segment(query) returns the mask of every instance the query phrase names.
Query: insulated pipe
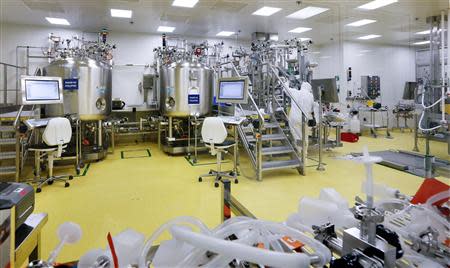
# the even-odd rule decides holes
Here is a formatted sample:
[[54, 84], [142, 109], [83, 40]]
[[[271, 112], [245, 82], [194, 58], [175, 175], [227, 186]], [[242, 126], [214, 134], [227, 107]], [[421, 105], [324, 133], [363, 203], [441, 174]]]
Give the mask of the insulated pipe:
[[441, 103], [441, 116], [442, 114], [441, 124], [443, 124], [446, 122], [445, 111], [445, 102], [446, 98], [445, 97], [446, 93], [445, 86], [446, 83], [445, 78], [445, 51], [444, 53], [445, 45], [445, 14], [443, 10], [441, 12], [441, 78], [442, 82], [441, 95], [442, 100]]
[[241, 260], [261, 264], [266, 266], [281, 267], [288, 267], [305, 268], [310, 266], [310, 258], [305, 254], [301, 253], [297, 254], [276, 252], [257, 248], [228, 241], [216, 238], [188, 230], [179, 226], [172, 226], [170, 230], [174, 238], [192, 245], [196, 247], [216, 253], [220, 255], [232, 257]]
[[450, 95], [450, 8], [448, 9], [447, 22], [447, 80], [448, 78], [447, 83], [447, 95]]

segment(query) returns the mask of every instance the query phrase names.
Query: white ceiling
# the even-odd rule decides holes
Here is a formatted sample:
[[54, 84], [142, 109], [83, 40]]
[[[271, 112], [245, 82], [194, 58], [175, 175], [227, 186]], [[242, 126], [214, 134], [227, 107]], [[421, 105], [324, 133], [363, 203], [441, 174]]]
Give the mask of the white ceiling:
[[[285, 0], [273, 1], [251, 0], [246, 1], [236, 0], [200, 0], [194, 8], [183, 8], [171, 6], [172, 0], [123, 0], [119, 1], [99, 0], [0, 0], [0, 22], [49, 26], [46, 16], [67, 18], [71, 25], [62, 27], [93, 31], [105, 28], [111, 31], [155, 33], [158, 25], [176, 26], [174, 34], [205, 37], [213, 37], [220, 31], [241, 31], [239, 39], [249, 39], [254, 31], [278, 32], [281, 38], [300, 37], [309, 37], [319, 44], [343, 40], [354, 40], [361, 35], [372, 34], [381, 34], [381, 38], [365, 41], [369, 43], [383, 43], [401, 45], [406, 45], [427, 37], [416, 36], [415, 32], [428, 29], [426, 22], [426, 17], [440, 14], [440, 10], [448, 10], [450, 0], [400, 0], [396, 3], [376, 10], [368, 11], [355, 9], [361, 5], [371, 0], [312, 0], [306, 1]], [[286, 16], [300, 9], [309, 5], [329, 8], [330, 10], [306, 20], [287, 19]], [[251, 13], [263, 6], [282, 7], [281, 11], [269, 17], [252, 16]], [[111, 18], [109, 12], [109, 8], [129, 9], [133, 10], [133, 19]], [[345, 26], [345, 24], [364, 18], [377, 20], [376, 23], [356, 28]], [[291, 34], [287, 31], [297, 27], [312, 27], [312, 31], [301, 34]], [[297, 2], [302, 2], [299, 6]]]

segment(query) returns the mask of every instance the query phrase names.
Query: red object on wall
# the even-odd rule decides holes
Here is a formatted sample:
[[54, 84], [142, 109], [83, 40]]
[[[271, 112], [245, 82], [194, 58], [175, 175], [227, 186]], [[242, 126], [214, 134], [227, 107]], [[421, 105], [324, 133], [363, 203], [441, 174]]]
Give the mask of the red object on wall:
[[353, 133], [346, 132], [342, 132], [344, 133], [341, 133], [341, 140], [347, 142], [353, 143], [358, 142], [359, 138], [359, 136]]

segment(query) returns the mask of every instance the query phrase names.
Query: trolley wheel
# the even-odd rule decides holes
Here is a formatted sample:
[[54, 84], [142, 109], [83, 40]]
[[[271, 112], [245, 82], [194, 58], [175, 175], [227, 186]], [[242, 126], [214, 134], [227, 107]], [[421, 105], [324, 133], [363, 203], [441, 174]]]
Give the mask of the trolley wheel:
[[219, 187], [219, 183], [217, 182], [215, 182], [214, 185], [214, 187], [218, 188]]
[[234, 182], [236, 184], [240, 183], [239, 182], [238, 179], [235, 179]]
[[71, 185], [67, 182], [66, 181], [64, 187], [66, 188], [70, 186]]
[[53, 184], [53, 180], [49, 180], [47, 183], [48, 185], [52, 185]]
[[198, 180], [198, 182], [202, 182], [202, 177], [199, 177]]
[[74, 178], [71, 174], [68, 179], [70, 180], [74, 180], [72, 179]]
[[36, 191], [36, 193], [39, 193], [43, 190], [41, 188], [37, 188]]

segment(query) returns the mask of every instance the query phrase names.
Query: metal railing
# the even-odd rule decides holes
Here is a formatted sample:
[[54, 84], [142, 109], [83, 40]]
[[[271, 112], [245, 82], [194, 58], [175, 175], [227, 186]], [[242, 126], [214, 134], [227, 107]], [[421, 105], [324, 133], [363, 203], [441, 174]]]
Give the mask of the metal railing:
[[[262, 176], [262, 169], [263, 165], [262, 156], [262, 133], [264, 129], [264, 124], [265, 119], [254, 99], [251, 93], [252, 92], [248, 92], [248, 97], [250, 101], [250, 104], [256, 112], [258, 119], [258, 129], [256, 133], [254, 133], [255, 143], [253, 155], [250, 153], [251, 159], [253, 164], [256, 169], [257, 175], [258, 180], [261, 180]], [[237, 76], [241, 76], [241, 75], [234, 64], [232, 64], [232, 68]], [[244, 143], [247, 151], [250, 152], [250, 148], [248, 146], [248, 141], [246, 140]], [[247, 139], [245, 134], [241, 129], [239, 131], [243, 139]], [[242, 111], [243, 109], [239, 103], [239, 107]]]
[[22, 113], [24, 106], [25, 105], [21, 105], [18, 111], [15, 119], [13, 125], [15, 132], [15, 140], [16, 138], [15, 151], [16, 155], [15, 162], [15, 168], [16, 166], [15, 175], [15, 179], [17, 183], [19, 181], [20, 173], [21, 162], [20, 161], [21, 157], [21, 153], [20, 142], [21, 144], [20, 135], [20, 117]]
[[[273, 66], [274, 65], [269, 65], [269, 68], [274, 76], [282, 87], [282, 92], [289, 97], [291, 102], [291, 106], [294, 105], [302, 112], [302, 118], [301, 122], [302, 128], [302, 134], [301, 145], [302, 149], [301, 152], [298, 152], [297, 146], [293, 146], [294, 150], [297, 150], [296, 156], [298, 157], [298, 153], [301, 155], [301, 163], [302, 165], [301, 170], [301, 174], [304, 175], [306, 174], [305, 170], [306, 156], [306, 150], [307, 150], [305, 141], [306, 137], [306, 129], [307, 125], [308, 117], [306, 113], [301, 106], [295, 99], [292, 95], [289, 89], [283, 82]], [[282, 105], [278, 101], [275, 96], [271, 96], [277, 105]], [[285, 111], [283, 106], [281, 106], [284, 115], [289, 118]], [[296, 145], [296, 141], [294, 141], [294, 145]], [[277, 68], [278, 71], [278, 67]]]
[[[2, 62], [0, 62], [0, 66], [2, 66], [3, 80], [2, 94], [3, 96], [3, 105], [8, 105], [8, 92], [14, 92], [15, 94], [15, 103], [12, 104], [18, 104], [19, 92], [18, 82], [19, 78], [19, 71], [25, 69], [27, 67], [15, 65]], [[8, 68], [12, 68], [15, 69], [15, 82], [16, 88], [14, 89], [10, 89], [8, 85]]]

